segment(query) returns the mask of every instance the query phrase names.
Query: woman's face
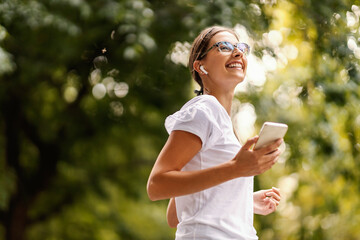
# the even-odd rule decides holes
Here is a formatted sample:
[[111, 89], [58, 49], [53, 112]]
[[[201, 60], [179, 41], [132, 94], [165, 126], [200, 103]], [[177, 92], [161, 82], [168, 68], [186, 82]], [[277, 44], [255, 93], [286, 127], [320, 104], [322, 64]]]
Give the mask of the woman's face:
[[[200, 61], [200, 64], [204, 66], [204, 67], [208, 73], [203, 79], [204, 82], [207, 87], [215, 89], [222, 88], [225, 90], [234, 90], [237, 84], [243, 81], [245, 77], [247, 66], [247, 60], [244, 54], [240, 50], [236, 48], [231, 52], [220, 52], [216, 46], [207, 53], [205, 58]], [[232, 33], [224, 31], [226, 32], [221, 32], [214, 35], [209, 44], [208, 49], [214, 44], [218, 42], [225, 41], [229, 42], [234, 45], [239, 42], [237, 39]]]

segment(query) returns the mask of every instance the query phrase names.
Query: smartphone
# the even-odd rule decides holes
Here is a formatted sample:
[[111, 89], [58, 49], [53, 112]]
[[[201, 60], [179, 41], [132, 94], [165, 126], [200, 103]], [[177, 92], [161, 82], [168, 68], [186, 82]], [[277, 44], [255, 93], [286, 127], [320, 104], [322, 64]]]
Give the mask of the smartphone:
[[288, 127], [286, 124], [280, 123], [269, 122], [265, 122], [262, 127], [259, 134], [259, 138], [257, 142], [254, 147], [254, 151], [260, 148], [268, 145], [276, 140], [284, 137], [288, 129]]

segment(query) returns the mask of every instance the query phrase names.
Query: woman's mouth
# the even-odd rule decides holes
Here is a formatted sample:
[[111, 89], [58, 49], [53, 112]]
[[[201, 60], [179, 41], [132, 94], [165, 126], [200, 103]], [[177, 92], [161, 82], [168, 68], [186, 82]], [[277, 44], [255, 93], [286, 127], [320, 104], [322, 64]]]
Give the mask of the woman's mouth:
[[238, 63], [231, 63], [227, 65], [226, 66], [226, 67], [231, 68], [239, 68], [243, 69], [243, 68], [242, 64]]

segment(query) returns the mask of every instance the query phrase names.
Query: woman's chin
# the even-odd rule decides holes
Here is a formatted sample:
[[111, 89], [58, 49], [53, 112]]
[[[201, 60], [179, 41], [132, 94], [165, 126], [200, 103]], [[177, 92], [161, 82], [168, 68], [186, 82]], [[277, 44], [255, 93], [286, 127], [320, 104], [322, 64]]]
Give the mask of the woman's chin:
[[237, 85], [238, 84], [244, 81], [245, 77], [245, 75], [243, 74], [239, 74], [235, 77], [234, 78], [234, 83], [235, 81]]

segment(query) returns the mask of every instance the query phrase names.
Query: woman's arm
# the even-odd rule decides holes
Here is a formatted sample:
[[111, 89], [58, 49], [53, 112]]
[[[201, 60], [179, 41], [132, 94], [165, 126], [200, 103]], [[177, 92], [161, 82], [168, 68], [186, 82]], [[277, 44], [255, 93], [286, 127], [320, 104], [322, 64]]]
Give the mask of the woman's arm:
[[168, 225], [172, 228], [176, 228], [179, 222], [177, 216], [175, 200], [174, 198], [171, 198], [168, 205], [167, 212], [167, 221]]
[[181, 171], [182, 167], [187, 163], [200, 151], [202, 144], [201, 139], [197, 136], [191, 133], [183, 131], [173, 131], [159, 155], [150, 174], [147, 186], [147, 190], [150, 200], [168, 199], [174, 197], [195, 193], [222, 183], [235, 178], [243, 176], [252, 176], [257, 175], [269, 169], [276, 161], [280, 153], [277, 149], [282, 141], [279, 140], [268, 146], [255, 151], [249, 149], [256, 141], [258, 137], [248, 140], [238, 153], [235, 158], [217, 166], [205, 169], [193, 171]]

